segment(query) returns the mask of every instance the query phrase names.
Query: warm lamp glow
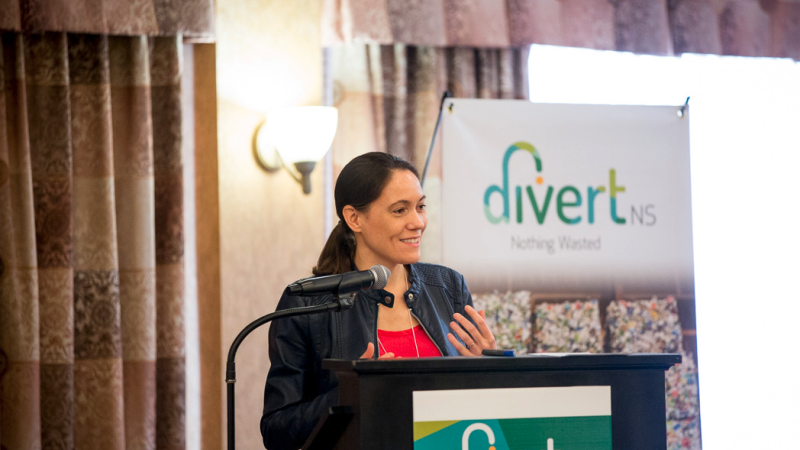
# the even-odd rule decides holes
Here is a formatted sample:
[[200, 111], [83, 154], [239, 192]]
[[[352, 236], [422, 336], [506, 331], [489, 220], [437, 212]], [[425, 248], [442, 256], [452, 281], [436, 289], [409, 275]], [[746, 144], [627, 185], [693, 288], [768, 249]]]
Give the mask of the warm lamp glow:
[[338, 111], [335, 107], [315, 106], [305, 106], [281, 109], [268, 114], [266, 124], [267, 132], [273, 145], [278, 151], [286, 165], [298, 162], [315, 162], [320, 160], [329, 149], [336, 131], [338, 120]]
[[335, 107], [315, 106], [304, 106], [280, 109], [268, 114], [266, 122], [257, 132], [255, 145], [256, 156], [261, 165], [268, 170], [278, 170], [281, 166], [294, 165], [301, 177], [290, 171], [293, 177], [302, 184], [304, 193], [310, 193], [310, 173], [316, 164], [325, 154], [331, 146], [338, 125], [338, 111]]

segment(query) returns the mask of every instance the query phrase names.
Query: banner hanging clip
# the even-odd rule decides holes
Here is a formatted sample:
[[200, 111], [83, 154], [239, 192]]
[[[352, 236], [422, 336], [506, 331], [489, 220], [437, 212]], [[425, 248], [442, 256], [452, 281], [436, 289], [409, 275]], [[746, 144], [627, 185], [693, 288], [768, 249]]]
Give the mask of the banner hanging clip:
[[685, 102], [684, 104], [677, 113], [677, 114], [679, 118], [683, 118], [685, 116], [685, 112], [688, 106], [689, 101], [690, 97], [687, 97]]

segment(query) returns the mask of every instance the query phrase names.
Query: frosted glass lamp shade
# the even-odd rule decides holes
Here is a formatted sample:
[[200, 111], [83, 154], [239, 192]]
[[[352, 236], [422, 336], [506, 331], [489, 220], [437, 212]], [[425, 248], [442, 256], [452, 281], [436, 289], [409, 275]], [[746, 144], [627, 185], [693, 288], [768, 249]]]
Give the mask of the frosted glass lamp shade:
[[[281, 109], [268, 114], [266, 122], [257, 130], [254, 147], [256, 159], [265, 170], [272, 172], [284, 167], [295, 180], [302, 185], [304, 194], [309, 194], [311, 190], [310, 174], [318, 161], [322, 158], [330, 147], [336, 131], [338, 122], [338, 111], [335, 107], [312, 106], [304, 106]], [[288, 167], [294, 166], [296, 173]]]
[[320, 160], [331, 146], [338, 125], [338, 111], [335, 107], [315, 106], [305, 106], [281, 109], [268, 114], [266, 124], [266, 132], [273, 147], [279, 152], [282, 159], [287, 165], [299, 162], [315, 162]]

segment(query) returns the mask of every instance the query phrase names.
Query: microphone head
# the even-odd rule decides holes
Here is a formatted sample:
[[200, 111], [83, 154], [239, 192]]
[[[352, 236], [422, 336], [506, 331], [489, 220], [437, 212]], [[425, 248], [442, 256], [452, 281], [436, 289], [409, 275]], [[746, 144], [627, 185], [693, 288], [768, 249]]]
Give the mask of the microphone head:
[[375, 278], [375, 282], [372, 287], [374, 289], [383, 289], [388, 285], [388, 281], [391, 273], [387, 267], [380, 265], [373, 265], [369, 270]]

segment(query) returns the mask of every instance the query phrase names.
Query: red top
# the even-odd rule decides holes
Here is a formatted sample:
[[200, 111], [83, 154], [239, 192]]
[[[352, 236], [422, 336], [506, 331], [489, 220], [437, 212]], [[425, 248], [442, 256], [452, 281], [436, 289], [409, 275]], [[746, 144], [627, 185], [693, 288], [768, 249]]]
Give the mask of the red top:
[[[387, 352], [394, 353], [396, 357], [410, 358], [417, 357], [417, 348], [419, 348], [419, 357], [437, 357], [442, 355], [420, 324], [412, 329], [408, 329], [400, 331], [392, 331], [378, 330], [379, 350], [379, 355], [383, 355]], [[414, 336], [416, 339], [416, 347], [414, 341]]]

